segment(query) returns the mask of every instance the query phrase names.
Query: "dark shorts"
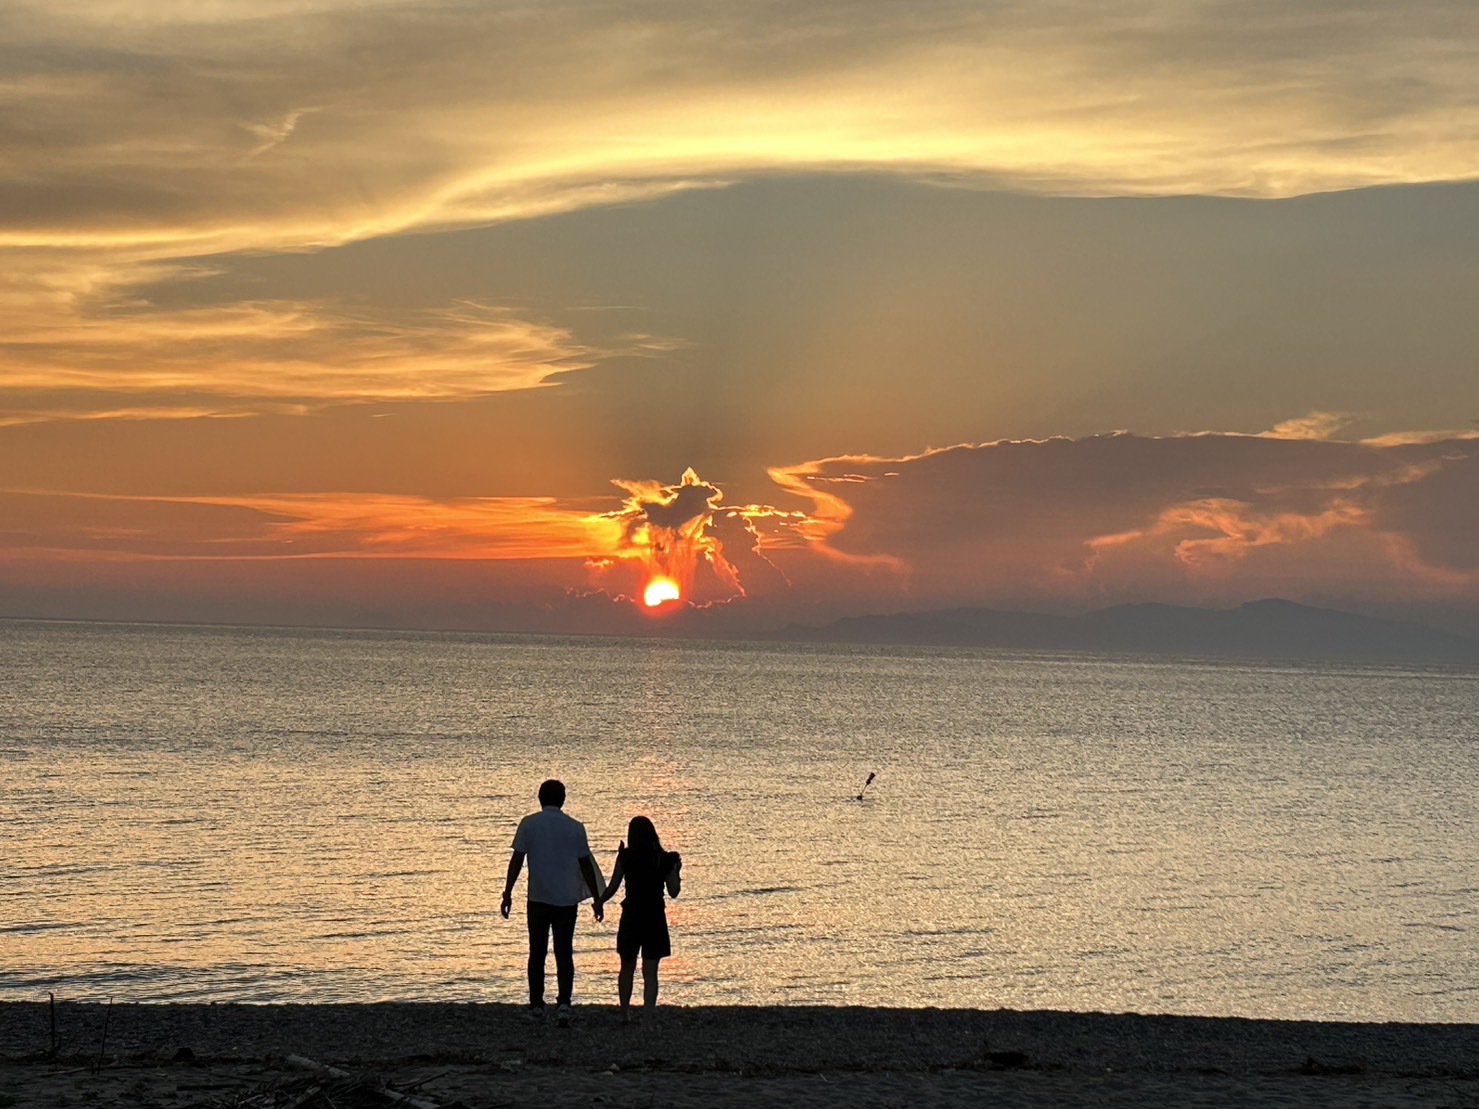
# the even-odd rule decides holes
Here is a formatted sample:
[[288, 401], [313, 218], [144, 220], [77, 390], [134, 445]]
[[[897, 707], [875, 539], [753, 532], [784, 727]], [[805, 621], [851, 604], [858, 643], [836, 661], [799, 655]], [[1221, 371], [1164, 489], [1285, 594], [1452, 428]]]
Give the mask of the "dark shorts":
[[671, 944], [664, 904], [660, 902], [654, 906], [635, 906], [623, 903], [617, 938], [617, 951], [624, 958], [635, 958], [639, 954], [645, 959], [661, 959], [671, 955]]

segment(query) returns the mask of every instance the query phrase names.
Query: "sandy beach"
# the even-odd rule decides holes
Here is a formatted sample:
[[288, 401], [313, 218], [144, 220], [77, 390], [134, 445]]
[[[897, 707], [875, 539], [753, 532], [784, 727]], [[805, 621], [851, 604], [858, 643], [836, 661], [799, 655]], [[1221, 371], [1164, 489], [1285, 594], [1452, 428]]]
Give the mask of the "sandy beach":
[[1050, 1012], [802, 1007], [665, 1007], [652, 1023], [623, 1026], [613, 1005], [578, 1006], [572, 1028], [531, 1022], [520, 1007], [496, 1004], [162, 1005], [0, 1002], [0, 1106], [260, 1107], [401, 1104], [416, 1107], [745, 1105], [778, 1102], [817, 1107], [995, 1104], [1005, 1106], [1390, 1106], [1471, 1107], [1479, 1104], [1479, 1026], [1471, 1024], [1370, 1024]]

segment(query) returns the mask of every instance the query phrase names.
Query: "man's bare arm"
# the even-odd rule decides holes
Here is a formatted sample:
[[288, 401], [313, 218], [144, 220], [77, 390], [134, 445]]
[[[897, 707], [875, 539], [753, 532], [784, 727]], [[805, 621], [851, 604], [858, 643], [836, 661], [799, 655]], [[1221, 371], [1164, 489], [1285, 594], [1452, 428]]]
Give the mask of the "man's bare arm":
[[604, 918], [603, 903], [603, 892], [600, 887], [590, 855], [584, 855], [579, 860], [579, 864], [583, 878], [594, 899], [593, 908], [595, 919], [600, 922]]
[[510, 914], [512, 902], [512, 892], [523, 867], [525, 856], [524, 852], [512, 851], [507, 869], [506, 883], [502, 898], [500, 912], [506, 920]]

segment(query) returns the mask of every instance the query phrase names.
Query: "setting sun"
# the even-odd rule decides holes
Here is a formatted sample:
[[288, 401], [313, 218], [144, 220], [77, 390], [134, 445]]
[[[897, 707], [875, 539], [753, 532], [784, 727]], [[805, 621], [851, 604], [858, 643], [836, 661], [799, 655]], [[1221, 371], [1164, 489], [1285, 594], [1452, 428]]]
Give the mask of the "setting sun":
[[643, 595], [644, 603], [649, 607], [656, 607], [668, 601], [677, 601], [680, 597], [680, 592], [677, 584], [670, 579], [658, 577], [650, 581], [646, 587]]

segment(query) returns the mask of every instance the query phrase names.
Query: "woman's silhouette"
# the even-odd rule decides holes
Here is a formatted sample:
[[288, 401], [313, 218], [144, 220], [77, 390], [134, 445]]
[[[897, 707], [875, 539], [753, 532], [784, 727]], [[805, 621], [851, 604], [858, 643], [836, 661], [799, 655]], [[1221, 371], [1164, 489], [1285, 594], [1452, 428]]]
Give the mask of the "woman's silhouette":
[[641, 956], [644, 982], [644, 1008], [650, 1015], [656, 1006], [659, 988], [658, 976], [661, 959], [671, 954], [671, 947], [663, 893], [677, 897], [681, 888], [681, 858], [678, 853], [665, 851], [653, 823], [646, 816], [637, 816], [630, 821], [626, 839], [620, 846], [611, 878], [598, 904], [610, 900], [625, 879], [627, 893], [623, 901], [617, 941], [620, 964], [618, 991], [623, 1021], [631, 1021], [630, 1004], [637, 958]]

